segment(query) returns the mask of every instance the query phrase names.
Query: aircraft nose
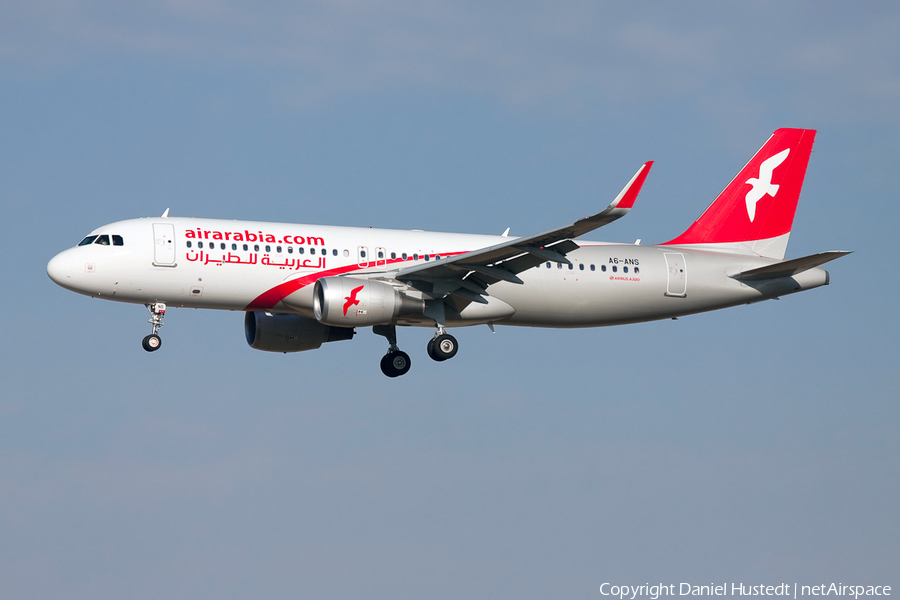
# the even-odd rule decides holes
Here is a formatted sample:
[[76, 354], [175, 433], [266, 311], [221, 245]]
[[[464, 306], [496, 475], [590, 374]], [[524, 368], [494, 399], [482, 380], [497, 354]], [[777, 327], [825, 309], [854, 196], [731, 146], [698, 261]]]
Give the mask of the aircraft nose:
[[52, 281], [61, 286], [68, 288], [71, 284], [73, 273], [73, 263], [70, 252], [67, 250], [58, 254], [51, 259], [47, 266], [47, 272]]

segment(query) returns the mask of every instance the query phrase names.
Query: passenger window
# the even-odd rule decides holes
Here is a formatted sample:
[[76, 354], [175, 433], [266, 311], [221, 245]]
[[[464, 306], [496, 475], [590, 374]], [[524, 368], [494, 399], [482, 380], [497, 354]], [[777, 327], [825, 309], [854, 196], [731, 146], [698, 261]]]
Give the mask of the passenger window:
[[546, 265], [547, 268], [551, 268], [551, 263], [549, 262], [547, 262]]
[[305, 252], [305, 248], [301, 247], [299, 247], [298, 250], [298, 254], [304, 254]]
[[98, 236], [94, 235], [92, 236], [88, 236], [83, 239], [78, 245], [79, 246], [89, 245], [92, 244], [97, 237]]
[[186, 241], [186, 246], [187, 248], [191, 248], [192, 246], [192, 242], [189, 240]]
[[583, 264], [579, 264], [579, 270], [584, 270], [584, 264], [582, 263]]
[[265, 246], [265, 251], [267, 252], [271, 252], [271, 247], [268, 245]]
[[378, 250], [378, 258], [380, 259], [384, 258], [384, 256], [383, 251]]
[[425, 254], [423, 257], [425, 261], [429, 261], [429, 255]]
[[292, 246], [288, 246], [287, 248], [287, 252], [290, 254], [294, 253], [293, 252], [293, 248]]
[[237, 250], [237, 244], [233, 243], [232, 244], [232, 250]]
[[333, 256], [338, 256], [338, 251], [337, 249], [333, 249], [332, 254], [333, 252]]
[[558, 269], [562, 269], [562, 263], [557, 263], [557, 265]]
[[624, 267], [623, 268], [623, 272], [626, 273], [628, 272], [628, 267], [626, 266]]
[[574, 265], [570, 263], [568, 266], [569, 271], [574, 269]]
[[124, 241], [121, 235], [112, 235], [112, 239], [114, 247], [115, 246], [122, 246], [124, 245]]
[[349, 257], [349, 250], [345, 249], [343, 251], [343, 256], [345, 257]]
[[93, 243], [107, 246], [111, 244], [110, 243], [109, 236], [104, 234], [97, 237], [96, 241]]
[[397, 253], [393, 252], [391, 254], [391, 260], [396, 259], [396, 254]]
[[204, 246], [202, 241], [199, 241], [198, 244], [198, 248], [202, 249]]
[[408, 256], [406, 253], [402, 253], [402, 255], [401, 256], [403, 260], [407, 260]]
[[614, 265], [612, 268], [613, 273], [614, 272], [617, 272], [617, 266]]
[[601, 270], [602, 272], [606, 272], [607, 268], [606, 265], [601, 265]]
[[595, 265], [593, 264], [590, 265], [590, 270], [593, 271], [595, 271]]
[[639, 267], [635, 267], [634, 269], [634, 273], [637, 274], [640, 272], [639, 269]]
[[243, 250], [246, 251], [248, 250], [248, 246], [247, 244], [243, 244]]
[[276, 247], [276, 252], [279, 253], [283, 252], [282, 251], [281, 245]]
[[[311, 248], [309, 253], [314, 255], [316, 253], [315, 248]], [[365, 255], [363, 252], [363, 256]]]
[[226, 246], [224, 242], [220, 244], [220, 248], [221, 250], [225, 250], [226, 248]]
[[416, 253], [414, 253], [413, 256], [413, 260], [418, 260], [419, 258], [418, 254]]
[[259, 252], [259, 245], [255, 244], [254, 247], [254, 252]]

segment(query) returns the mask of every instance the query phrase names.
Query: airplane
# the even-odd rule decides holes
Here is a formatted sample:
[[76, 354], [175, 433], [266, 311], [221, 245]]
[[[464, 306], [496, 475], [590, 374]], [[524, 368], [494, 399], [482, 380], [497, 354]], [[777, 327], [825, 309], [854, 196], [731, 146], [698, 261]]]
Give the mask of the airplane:
[[604, 210], [565, 226], [523, 237], [484, 235], [174, 217], [166, 210], [161, 217], [120, 221], [98, 227], [76, 245], [55, 255], [46, 266], [49, 277], [65, 289], [96, 298], [145, 305], [150, 314], [151, 333], [141, 341], [149, 353], [162, 347], [159, 332], [169, 306], [243, 311], [246, 340], [253, 349], [285, 353], [317, 349], [325, 343], [352, 339], [357, 328], [370, 327], [389, 343], [380, 368], [389, 378], [404, 375], [411, 367], [410, 357], [397, 346], [397, 326], [432, 327], [436, 330], [426, 349], [429, 357], [440, 362], [456, 356], [459, 344], [448, 328], [477, 325], [570, 328], [607, 326], [666, 319], [771, 299], [829, 284], [831, 275], [820, 266], [849, 253], [835, 250], [786, 261], [784, 257], [816, 130], [778, 129], [694, 223], [681, 235], [657, 245], [617, 244], [582, 240], [582, 236], [624, 216], [632, 207], [653, 163], [644, 163], [616, 198]]

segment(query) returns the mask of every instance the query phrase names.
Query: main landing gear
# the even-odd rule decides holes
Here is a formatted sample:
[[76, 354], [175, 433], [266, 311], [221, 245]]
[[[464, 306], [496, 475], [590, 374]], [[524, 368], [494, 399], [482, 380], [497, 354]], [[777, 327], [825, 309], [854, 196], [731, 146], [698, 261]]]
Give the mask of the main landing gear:
[[373, 327], [373, 332], [384, 337], [388, 340], [389, 346], [388, 353], [382, 358], [380, 364], [382, 372], [387, 376], [393, 378], [406, 374], [409, 370], [411, 366], [409, 355], [399, 349], [397, 345], [396, 330], [396, 325], [381, 325]]
[[445, 332], [444, 328], [439, 324], [435, 336], [428, 342], [427, 349], [428, 356], [436, 361], [441, 362], [449, 359], [455, 356], [458, 350], [458, 343], [455, 337]]
[[158, 334], [159, 330], [163, 325], [163, 321], [167, 306], [163, 303], [145, 304], [151, 316], [148, 322], [152, 325], [152, 333], [143, 338], [142, 342], [142, 346], [146, 351], [151, 352], [158, 350], [163, 342]]
[[[379, 325], [373, 327], [373, 332], [386, 338], [389, 344], [388, 352], [381, 360], [380, 366], [383, 373], [387, 376], [393, 378], [406, 374], [411, 366], [410, 356], [397, 347], [396, 325]], [[435, 336], [428, 342], [427, 353], [432, 359], [439, 362], [447, 360], [455, 356], [458, 350], [458, 343], [455, 337], [445, 332], [443, 326], [438, 325]]]

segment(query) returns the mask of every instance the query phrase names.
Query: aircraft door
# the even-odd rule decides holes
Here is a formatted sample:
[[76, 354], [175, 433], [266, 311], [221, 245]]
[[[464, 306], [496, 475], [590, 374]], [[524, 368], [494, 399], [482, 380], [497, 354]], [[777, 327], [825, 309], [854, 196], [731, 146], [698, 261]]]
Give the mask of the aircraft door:
[[176, 266], [176, 259], [175, 236], [174, 225], [161, 223], [153, 223], [154, 247], [154, 266], [163, 266], [172, 267]]
[[358, 266], [364, 268], [369, 267], [369, 255], [367, 247], [359, 246], [358, 249]]
[[671, 296], [682, 297], [686, 296], [686, 266], [683, 253], [664, 253], [667, 267], [667, 284], [666, 295]]

